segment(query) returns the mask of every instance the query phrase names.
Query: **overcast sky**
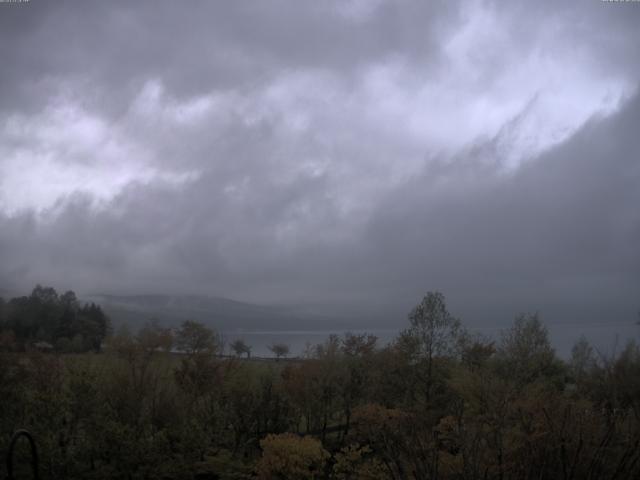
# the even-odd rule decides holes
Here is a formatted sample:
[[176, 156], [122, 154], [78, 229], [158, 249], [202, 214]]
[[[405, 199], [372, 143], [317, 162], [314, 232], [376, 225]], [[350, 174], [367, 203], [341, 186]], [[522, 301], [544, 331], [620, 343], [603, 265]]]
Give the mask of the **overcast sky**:
[[640, 305], [640, 3], [581, 1], [405, 1], [397, 0], [307, 1], [35, 1], [0, 5], [0, 289], [16, 291], [41, 283], [80, 292], [208, 294], [264, 303], [309, 303], [332, 306], [362, 305], [381, 312], [407, 312], [427, 290], [440, 290], [467, 322], [536, 309], [551, 321], [573, 321], [584, 316], [634, 320]]

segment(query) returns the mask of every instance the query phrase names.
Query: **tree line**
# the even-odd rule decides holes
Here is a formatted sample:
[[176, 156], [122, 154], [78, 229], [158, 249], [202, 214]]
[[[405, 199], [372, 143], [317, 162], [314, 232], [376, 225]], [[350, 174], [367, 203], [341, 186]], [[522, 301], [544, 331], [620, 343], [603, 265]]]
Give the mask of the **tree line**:
[[40, 446], [43, 478], [204, 479], [497, 479], [610, 479], [639, 478], [640, 469], [640, 348], [632, 341], [616, 355], [601, 356], [583, 339], [577, 343], [568, 362], [558, 358], [551, 346], [547, 330], [537, 314], [519, 315], [497, 341], [469, 334], [448, 311], [443, 294], [431, 291], [410, 312], [407, 326], [390, 345], [379, 345], [376, 336], [364, 334], [335, 335], [309, 349], [303, 358], [282, 362], [253, 362], [241, 357], [249, 354], [239, 347], [237, 357], [221, 359], [221, 335], [197, 322], [186, 321], [175, 331], [150, 323], [134, 334], [122, 329], [109, 337], [103, 354], [68, 355], [35, 351], [0, 354], [0, 432], [5, 440], [15, 428], [30, 428]]
[[31, 346], [47, 350], [54, 349], [61, 352], [73, 352], [100, 351], [102, 344], [110, 331], [110, 322], [100, 306], [93, 303], [81, 304], [72, 290], [59, 295], [54, 288], [37, 285], [29, 296], [16, 297], [6, 301], [0, 297], [0, 351], [23, 351]]

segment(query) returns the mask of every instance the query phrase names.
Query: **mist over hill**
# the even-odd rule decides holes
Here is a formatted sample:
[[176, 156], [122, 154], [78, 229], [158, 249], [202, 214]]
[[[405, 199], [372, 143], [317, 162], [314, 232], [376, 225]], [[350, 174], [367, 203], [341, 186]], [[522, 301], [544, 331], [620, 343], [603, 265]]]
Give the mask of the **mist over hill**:
[[196, 320], [220, 331], [303, 330], [317, 329], [319, 325], [327, 329], [343, 330], [356, 327], [364, 321], [362, 312], [343, 312], [311, 306], [285, 306], [261, 305], [214, 296], [157, 294], [131, 295], [92, 294], [82, 297], [87, 301], [94, 302], [102, 306], [116, 328], [125, 323], [134, 330], [153, 319], [164, 325], [175, 326], [186, 319]]

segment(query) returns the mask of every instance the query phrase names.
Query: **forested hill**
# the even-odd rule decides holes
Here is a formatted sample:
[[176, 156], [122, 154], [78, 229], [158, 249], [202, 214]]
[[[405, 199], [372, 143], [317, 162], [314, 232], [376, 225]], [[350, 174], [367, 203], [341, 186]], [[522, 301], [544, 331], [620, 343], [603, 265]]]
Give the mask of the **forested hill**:
[[314, 329], [320, 324], [325, 328], [343, 329], [346, 321], [338, 315], [313, 313], [296, 307], [260, 305], [218, 297], [189, 295], [116, 295], [95, 294], [86, 296], [85, 299], [101, 306], [111, 319], [115, 328], [124, 323], [136, 329], [147, 323], [150, 319], [154, 319], [167, 326], [176, 326], [186, 319], [196, 320], [221, 331], [238, 329], [251, 330], [266, 330]]

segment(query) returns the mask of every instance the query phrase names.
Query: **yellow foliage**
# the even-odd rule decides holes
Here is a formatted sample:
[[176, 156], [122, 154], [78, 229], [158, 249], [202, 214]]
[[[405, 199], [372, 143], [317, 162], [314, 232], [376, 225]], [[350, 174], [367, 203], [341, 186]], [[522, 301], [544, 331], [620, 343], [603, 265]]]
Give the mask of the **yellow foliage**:
[[341, 480], [383, 480], [388, 478], [388, 474], [384, 466], [380, 460], [375, 458], [370, 458], [371, 450], [368, 446], [361, 447], [357, 444], [353, 444], [343, 448], [340, 452], [335, 455], [336, 462], [333, 468], [333, 473], [332, 477]]
[[289, 433], [275, 435], [269, 435], [259, 442], [263, 450], [263, 454], [257, 466], [258, 478], [265, 480], [278, 479], [302, 480], [323, 478], [325, 464], [330, 455], [322, 446], [320, 441], [311, 437], [302, 437]]

